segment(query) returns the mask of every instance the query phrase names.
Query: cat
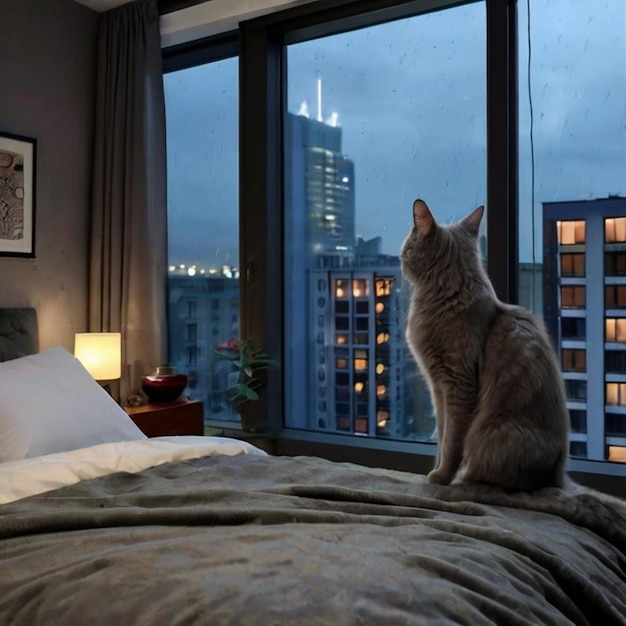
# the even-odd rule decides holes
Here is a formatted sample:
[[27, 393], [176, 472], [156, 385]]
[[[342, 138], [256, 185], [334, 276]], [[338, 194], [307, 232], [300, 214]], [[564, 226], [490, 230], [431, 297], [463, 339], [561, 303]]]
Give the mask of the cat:
[[435, 412], [439, 446], [435, 467], [427, 476], [428, 482], [436, 484], [477, 483], [499, 487], [507, 491], [532, 491], [545, 487], [562, 487], [565, 480], [565, 466], [568, 454], [569, 421], [564, 384], [556, 355], [542, 320], [521, 307], [507, 304], [499, 300], [483, 267], [478, 243], [479, 229], [485, 207], [480, 206], [455, 225], [439, 225], [424, 201], [417, 199], [413, 205], [413, 227], [401, 247], [402, 273], [412, 287], [406, 331], [408, 345], [427, 382]]

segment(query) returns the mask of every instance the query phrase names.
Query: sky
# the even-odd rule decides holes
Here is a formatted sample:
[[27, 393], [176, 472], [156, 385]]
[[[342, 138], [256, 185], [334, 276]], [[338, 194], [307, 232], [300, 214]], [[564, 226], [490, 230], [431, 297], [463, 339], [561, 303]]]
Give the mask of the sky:
[[[480, 204], [486, 204], [485, 15], [484, 1], [288, 47], [288, 111], [296, 113], [305, 100], [313, 118], [317, 115], [317, 77], [322, 80], [322, 118], [336, 112], [343, 139], [342, 151], [355, 163], [356, 199], [356, 235], [367, 239], [382, 235], [384, 253], [397, 254], [411, 224], [411, 204], [416, 197], [425, 199], [441, 223], [460, 219]], [[520, 260], [541, 262], [541, 202], [582, 200], [626, 194], [626, 12], [624, 0], [530, 0], [530, 94], [528, 87], [528, 0], [519, 0]], [[168, 185], [170, 262], [205, 266], [237, 265], [238, 157], [237, 60], [230, 60], [169, 74], [165, 78], [168, 143]], [[531, 177], [530, 99], [533, 105], [534, 191]]]

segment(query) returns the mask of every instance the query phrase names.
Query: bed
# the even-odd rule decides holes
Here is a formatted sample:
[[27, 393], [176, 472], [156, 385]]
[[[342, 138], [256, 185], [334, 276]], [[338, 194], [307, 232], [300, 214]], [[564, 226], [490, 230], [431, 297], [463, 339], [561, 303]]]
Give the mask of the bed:
[[[182, 437], [146, 438], [68, 352], [55, 348], [0, 364], [0, 625], [89, 625], [362, 624], [626, 624], [626, 504], [622, 501], [575, 485], [528, 494], [506, 494], [494, 489], [433, 486], [419, 475], [309, 457], [274, 457], [246, 442], [223, 437]], [[31, 398], [25, 404], [6, 401], [12, 391], [30, 382], [49, 397], [44, 405]], [[90, 411], [72, 401], [76, 393], [89, 402]]]

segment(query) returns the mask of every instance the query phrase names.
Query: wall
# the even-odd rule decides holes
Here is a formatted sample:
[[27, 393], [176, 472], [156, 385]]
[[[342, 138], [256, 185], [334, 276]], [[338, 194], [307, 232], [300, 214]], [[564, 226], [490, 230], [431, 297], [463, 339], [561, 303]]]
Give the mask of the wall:
[[37, 142], [36, 176], [35, 259], [0, 257], [0, 307], [33, 305], [38, 311], [41, 350], [60, 344], [73, 352], [73, 333], [86, 330], [87, 320], [88, 248], [93, 124], [95, 116], [95, 86], [97, 31], [100, 18], [99, 14], [70, 0], [0, 0], [2, 5], [0, 13], [0, 131], [35, 138]]

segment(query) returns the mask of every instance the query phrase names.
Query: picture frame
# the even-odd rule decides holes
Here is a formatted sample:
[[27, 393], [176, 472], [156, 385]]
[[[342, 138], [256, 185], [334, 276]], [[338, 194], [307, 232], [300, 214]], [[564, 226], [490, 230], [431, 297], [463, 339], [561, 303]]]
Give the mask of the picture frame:
[[35, 176], [36, 160], [36, 139], [0, 132], [0, 256], [35, 258], [35, 216], [36, 180]]

